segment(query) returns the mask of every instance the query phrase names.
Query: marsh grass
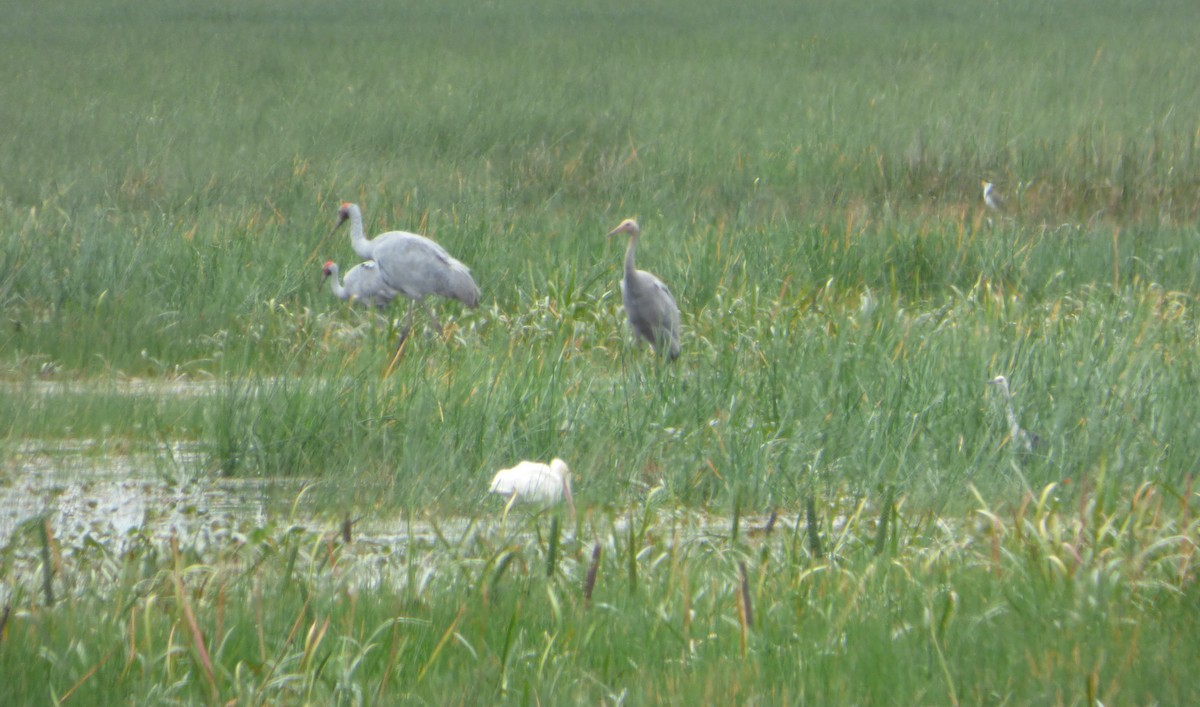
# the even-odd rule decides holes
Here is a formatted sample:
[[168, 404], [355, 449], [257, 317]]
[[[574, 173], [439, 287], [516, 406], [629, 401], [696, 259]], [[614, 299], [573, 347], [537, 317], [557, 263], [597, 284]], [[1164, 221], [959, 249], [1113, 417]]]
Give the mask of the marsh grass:
[[[684, 504], [738, 496], [760, 508], [797, 501], [815, 485], [852, 483], [866, 490], [901, 482], [910, 492], [945, 499], [947, 482], [961, 490], [961, 481], [1006, 485], [1013, 460], [1000, 404], [983, 383], [1000, 371], [1009, 376], [1022, 422], [1049, 443], [1043, 453], [1017, 463], [1032, 486], [1087, 474], [1104, 464], [1123, 477], [1177, 481], [1192, 467], [1197, 440], [1189, 403], [1196, 339], [1189, 279], [1175, 257], [1162, 256], [1157, 274], [1153, 262], [1131, 255], [1118, 283], [1084, 282], [1078, 273], [1113, 249], [1112, 240], [1065, 246], [1040, 235], [1014, 257], [992, 236], [976, 238], [974, 279], [946, 282], [946, 273], [964, 258], [949, 235], [899, 233], [881, 263], [911, 273], [888, 282], [841, 287], [835, 278], [793, 291], [751, 287], [745, 280], [696, 298], [683, 318], [689, 346], [678, 366], [662, 366], [626, 334], [613, 285], [594, 278], [521, 293], [511, 313], [496, 305], [467, 314], [442, 306], [447, 338], [422, 330], [391, 377], [381, 379], [394, 330], [372, 314], [343, 310], [323, 312], [276, 303], [252, 307], [253, 337], [287, 351], [277, 372], [242, 347], [242, 369], [202, 383], [204, 394], [175, 397], [122, 394], [115, 385], [79, 383], [69, 394], [48, 395], [36, 384], [9, 383], [1, 403], [10, 414], [9, 438], [104, 437], [127, 440], [192, 439], [209, 449], [208, 469], [230, 474], [394, 480], [398, 501], [440, 503], [461, 510], [476, 493], [474, 480], [518, 457], [571, 457], [594, 498], [628, 501], [661, 484]], [[1080, 269], [1054, 268], [1065, 247], [1075, 248]], [[938, 277], [942, 295], [928, 295]]]
[[[100, 456], [194, 444], [197, 456], [160, 462], [163, 476], [302, 480], [322, 523], [395, 514], [473, 519], [427, 547], [346, 546], [273, 517], [214, 552], [145, 537], [128, 553], [94, 543], [58, 548], [71, 579], [53, 608], [40, 601], [37, 533], [21, 532], [6, 549], [3, 588], [12, 610], [0, 637], [0, 701], [241, 702], [535, 701], [686, 702], [1193, 702], [1195, 600], [1191, 474], [1196, 470], [1197, 303], [1200, 117], [1196, 3], [1158, 3], [1151, 13], [1106, 0], [1088, 5], [970, 2], [807, 6], [790, 2], [492, 3], [122, 2], [90, 7], [54, 0], [3, 9], [0, 162], [0, 473], [16, 484], [26, 444], [89, 441]], [[429, 234], [470, 266], [484, 294], [479, 310], [435, 302], [446, 336], [420, 325], [391, 377], [382, 378], [396, 333], [390, 318], [346, 308], [320, 285], [322, 261], [353, 262], [344, 232], [330, 232], [339, 201], [361, 203], [370, 233], [400, 228]], [[575, 528], [534, 517], [508, 534], [476, 529], [490, 472], [518, 458], [569, 459], [584, 520]], [[638, 262], [668, 282], [683, 308], [684, 355], [669, 367], [632, 342], [619, 307], [620, 249], [602, 234], [629, 215], [645, 228]], [[986, 379], [1008, 375], [1019, 420], [1047, 444], [1021, 455]], [[994, 180], [1010, 198], [1004, 215], [984, 211], [978, 179]], [[719, 537], [677, 518], [716, 513]], [[580, 588], [600, 546], [590, 601]], [[779, 522], [765, 537], [757, 520], [775, 511]]]
[[[206, 553], [173, 541], [138, 538], [121, 554], [97, 544], [69, 551], [54, 572], [57, 604], [46, 605], [38, 591], [39, 533], [32, 527], [4, 551], [11, 615], [0, 656], [9, 676], [0, 689], [8, 702], [36, 694], [101, 703], [115, 699], [223, 702], [558, 701], [662, 701], [760, 699], [912, 702], [1189, 700], [1197, 691], [1189, 666], [1197, 655], [1187, 627], [1194, 625], [1196, 524], [1190, 488], [1143, 484], [1124, 497], [1109, 496], [1092, 486], [1067, 503], [1054, 484], [998, 506], [977, 495], [974, 510], [952, 523], [911, 507], [904, 496], [822, 498], [815, 528], [825, 552], [813, 554], [796, 516], [767, 534], [756, 517], [737, 538], [700, 515], [643, 507], [627, 515], [587, 512], [577, 525], [561, 526], [557, 516], [531, 516], [506, 530], [472, 522], [399, 547], [282, 527], [225, 529]], [[875, 539], [886, 513], [893, 516], [883, 544]]]

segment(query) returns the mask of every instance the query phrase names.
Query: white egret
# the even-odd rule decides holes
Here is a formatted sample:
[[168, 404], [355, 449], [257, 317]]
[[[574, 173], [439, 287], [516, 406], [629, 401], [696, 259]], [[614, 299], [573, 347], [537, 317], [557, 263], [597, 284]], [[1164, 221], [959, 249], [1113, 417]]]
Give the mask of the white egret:
[[635, 268], [635, 253], [641, 232], [636, 220], [626, 219], [608, 233], [609, 238], [618, 234], [629, 234], [629, 239], [624, 264], [624, 276], [621, 282], [622, 298], [630, 326], [638, 336], [650, 343], [660, 355], [665, 353], [672, 361], [680, 355], [680, 312], [673, 296], [665, 284], [654, 274]]
[[1012, 402], [1012, 398], [1006, 377], [1001, 374], [986, 382], [990, 385], [995, 385], [1002, 393], [1006, 407], [1006, 415], [1009, 426], [1009, 435], [1012, 442], [1020, 452], [1028, 454], [1032, 452], [1034, 448], [1040, 445], [1040, 438], [1035, 434], [1027, 431], [1020, 426]]
[[442, 246], [421, 235], [400, 231], [387, 232], [369, 240], [365, 236], [360, 208], [355, 204], [343, 203], [340, 208], [335, 229], [348, 220], [351, 222], [351, 243], [356, 253], [361, 257], [373, 260], [378, 264], [381, 280], [388, 287], [412, 300], [403, 324], [397, 350], [402, 346], [411, 329], [415, 307], [420, 304], [429, 316], [438, 332], [442, 333], [440, 322], [424, 301], [425, 296], [432, 294], [460, 301], [471, 309], [477, 307], [480, 293], [466, 265], [452, 257]]
[[327, 279], [331, 278], [331, 290], [335, 296], [344, 301], [359, 302], [382, 309], [386, 307], [399, 293], [386, 285], [383, 281], [376, 262], [369, 260], [356, 265], [347, 272], [344, 278], [339, 278], [339, 266], [332, 261], [327, 261], [323, 267], [323, 276]]
[[510, 468], [500, 470], [494, 475], [489, 492], [509, 497], [504, 513], [506, 517], [510, 508], [516, 503], [536, 503], [546, 505], [551, 505], [565, 500], [572, 516], [576, 515], [571, 491], [570, 472], [567, 465], [562, 459], [555, 458], [548, 464], [531, 461], [522, 461]]

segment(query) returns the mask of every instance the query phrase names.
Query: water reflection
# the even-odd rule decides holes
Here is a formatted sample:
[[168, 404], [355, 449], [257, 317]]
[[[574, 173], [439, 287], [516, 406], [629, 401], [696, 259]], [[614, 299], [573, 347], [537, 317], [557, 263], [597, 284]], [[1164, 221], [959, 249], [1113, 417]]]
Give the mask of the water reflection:
[[114, 453], [100, 443], [87, 441], [25, 443], [7, 463], [0, 489], [0, 546], [7, 544], [17, 529], [32, 519], [46, 518], [59, 544], [70, 547], [85, 539], [118, 547], [134, 532], [165, 538], [170, 536], [203, 541], [206, 528], [216, 524], [236, 527], [246, 523], [261, 525], [267, 522], [268, 498], [266, 481], [206, 477], [195, 472], [201, 467], [201, 455], [195, 445], [178, 443], [139, 453]]
[[[207, 456], [195, 443], [175, 443], [133, 453], [115, 451], [108, 443], [84, 440], [68, 442], [26, 442], [6, 462], [0, 477], [0, 548], [9, 544], [24, 524], [46, 518], [57, 545], [67, 554], [80, 545], [95, 542], [117, 552], [128, 548], [131, 542], [165, 542], [174, 537], [183, 545], [198, 552], [244, 541], [245, 533], [279, 523], [336, 538], [341, 535], [341, 518], [334, 518], [316, 493], [306, 493], [310, 480], [228, 478], [206, 471]], [[542, 539], [549, 519], [540, 513], [513, 513], [505, 524], [499, 502], [490, 504], [482, 480], [478, 491], [483, 500], [477, 512], [467, 516], [443, 516], [434, 511], [379, 510], [352, 519], [353, 553], [384, 557], [433, 546], [468, 548], [483, 537], [490, 548]], [[734, 534], [730, 518], [694, 510], [659, 508], [653, 512], [656, 537], [645, 541], [674, 542], [724, 538]], [[627, 535], [629, 523], [646, 523], [644, 505], [621, 509], [586, 506], [578, 526], [564, 525], [562, 540], [570, 546], [601, 540], [608, 545]], [[748, 538], [763, 534], [769, 520], [764, 517], [741, 517], [742, 531]], [[828, 530], [838, 534], [847, 520], [845, 507], [824, 522]], [[800, 532], [800, 516], [779, 516], [778, 521], [792, 536]], [[653, 491], [643, 502], [652, 506]]]

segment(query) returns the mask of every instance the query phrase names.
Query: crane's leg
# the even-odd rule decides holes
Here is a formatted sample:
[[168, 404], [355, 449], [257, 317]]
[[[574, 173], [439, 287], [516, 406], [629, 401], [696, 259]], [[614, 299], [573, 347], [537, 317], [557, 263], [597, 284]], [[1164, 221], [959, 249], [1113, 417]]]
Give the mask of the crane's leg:
[[411, 331], [416, 303], [416, 300], [413, 300], [410, 305], [403, 322], [401, 331], [397, 347], [398, 351], [402, 347]]
[[416, 302], [415, 300], [410, 303], [410, 306], [404, 320], [396, 350], [387, 367], [383, 376], [385, 379], [390, 376], [396, 365], [402, 355], [407, 338], [411, 330], [414, 310]]

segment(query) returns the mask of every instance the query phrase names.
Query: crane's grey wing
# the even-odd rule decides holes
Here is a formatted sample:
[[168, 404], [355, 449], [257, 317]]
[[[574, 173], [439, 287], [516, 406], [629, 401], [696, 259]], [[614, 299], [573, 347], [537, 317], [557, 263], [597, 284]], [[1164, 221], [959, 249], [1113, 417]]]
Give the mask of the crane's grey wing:
[[654, 283], [659, 294], [664, 308], [663, 314], [664, 318], [663, 323], [666, 328], [669, 339], [669, 355], [671, 359], [677, 358], [680, 350], [680, 312], [674, 297], [665, 284], [659, 278], [654, 278]]
[[655, 276], [650, 275], [655, 290], [660, 294], [656, 295], [662, 300], [664, 307], [673, 312], [678, 313], [678, 307], [674, 297], [665, 283]]
[[679, 343], [679, 311], [674, 298], [665, 284], [652, 274], [644, 271], [636, 271], [631, 281], [628, 277], [622, 281], [623, 299], [630, 324], [636, 334], [653, 345], [656, 350], [661, 350], [664, 345], [668, 346], [672, 359], [678, 355]]
[[348, 272], [345, 278], [345, 286], [348, 294], [364, 304], [384, 308], [400, 293], [387, 285], [383, 278], [377, 263], [371, 259], [358, 264]]
[[479, 291], [470, 275], [469, 268], [449, 255], [445, 249], [433, 241], [422, 236], [406, 233], [395, 233], [375, 249], [376, 257], [385, 284], [410, 298], [418, 300], [430, 294], [456, 299], [472, 307], [478, 304]]

